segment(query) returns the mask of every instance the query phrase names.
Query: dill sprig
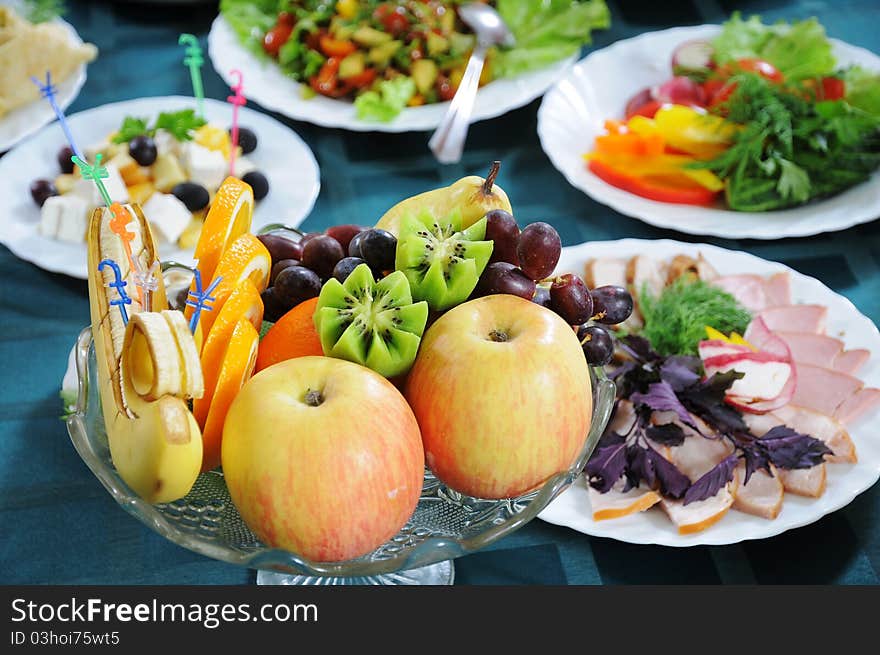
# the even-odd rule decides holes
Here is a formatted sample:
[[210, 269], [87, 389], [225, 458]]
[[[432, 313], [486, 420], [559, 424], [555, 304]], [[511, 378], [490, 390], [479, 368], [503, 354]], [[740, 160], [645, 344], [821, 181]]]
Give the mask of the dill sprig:
[[38, 23], [47, 22], [66, 14], [66, 9], [63, 0], [26, 0], [25, 5], [25, 16], [31, 23]]

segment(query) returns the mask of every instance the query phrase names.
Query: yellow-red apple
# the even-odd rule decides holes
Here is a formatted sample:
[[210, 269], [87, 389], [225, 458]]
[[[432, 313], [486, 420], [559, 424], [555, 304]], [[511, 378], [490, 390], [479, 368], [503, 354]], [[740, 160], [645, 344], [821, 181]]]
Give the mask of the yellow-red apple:
[[424, 458], [417, 421], [401, 393], [383, 377], [360, 365], [328, 357], [308, 356], [273, 364], [249, 380], [233, 401], [225, 421], [222, 444], [222, 468], [231, 497], [248, 526], [268, 545], [288, 549], [315, 561], [340, 561], [365, 555], [392, 537], [412, 515], [422, 490]]
[[471, 496], [492, 499], [514, 497], [534, 488], [551, 476], [570, 467], [585, 443], [591, 420], [592, 396], [588, 367], [578, 339], [571, 327], [552, 311], [516, 296], [495, 294], [467, 302], [442, 315], [425, 333], [417, 359], [407, 378], [405, 394], [419, 422], [427, 464], [434, 474], [451, 488]]

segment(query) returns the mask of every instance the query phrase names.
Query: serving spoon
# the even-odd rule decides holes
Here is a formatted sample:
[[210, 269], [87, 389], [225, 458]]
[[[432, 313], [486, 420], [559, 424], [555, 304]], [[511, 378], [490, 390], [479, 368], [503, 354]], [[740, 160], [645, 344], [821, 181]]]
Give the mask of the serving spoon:
[[468, 131], [474, 103], [486, 57], [489, 48], [495, 45], [503, 45], [511, 47], [515, 44], [514, 36], [495, 9], [485, 4], [473, 2], [459, 6], [459, 15], [464, 23], [474, 31], [478, 42], [471, 55], [459, 86], [447, 111], [429, 142], [429, 147], [440, 163], [455, 163], [460, 161]]

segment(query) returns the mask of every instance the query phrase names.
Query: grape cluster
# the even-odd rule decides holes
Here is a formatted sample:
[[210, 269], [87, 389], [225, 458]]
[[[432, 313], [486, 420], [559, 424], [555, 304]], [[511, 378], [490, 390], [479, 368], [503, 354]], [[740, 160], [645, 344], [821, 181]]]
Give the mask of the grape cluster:
[[384, 230], [351, 224], [330, 227], [326, 231], [309, 233], [301, 236], [293, 232], [281, 230], [258, 236], [269, 252], [272, 262], [269, 285], [262, 295], [265, 321], [273, 322], [295, 306], [304, 301], [318, 296], [324, 282], [332, 277], [343, 282], [359, 264], [367, 263], [378, 279], [386, 272], [393, 270], [397, 241], [394, 235]]
[[555, 229], [545, 222], [533, 223], [520, 230], [514, 216], [503, 210], [492, 210], [486, 214], [486, 239], [493, 240], [493, 254], [476, 287], [474, 295], [509, 294], [530, 300], [555, 312], [569, 324], [578, 328], [577, 334], [588, 362], [597, 367], [611, 362], [615, 344], [607, 328], [594, 324], [614, 325], [625, 321], [633, 311], [633, 300], [628, 291], [622, 287], [610, 285], [589, 289], [581, 277], [570, 273], [550, 277], [557, 265], [561, 254], [561, 240]]

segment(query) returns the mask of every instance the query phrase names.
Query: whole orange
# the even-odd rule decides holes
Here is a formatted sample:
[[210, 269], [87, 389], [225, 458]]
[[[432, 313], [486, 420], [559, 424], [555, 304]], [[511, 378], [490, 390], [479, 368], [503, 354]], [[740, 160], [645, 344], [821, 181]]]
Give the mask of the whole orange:
[[260, 371], [276, 363], [289, 359], [305, 356], [316, 355], [320, 356], [324, 354], [317, 332], [314, 325], [313, 316], [318, 301], [318, 297], [304, 301], [297, 305], [281, 317], [267, 332], [261, 341], [259, 347], [256, 365], [256, 371]]

